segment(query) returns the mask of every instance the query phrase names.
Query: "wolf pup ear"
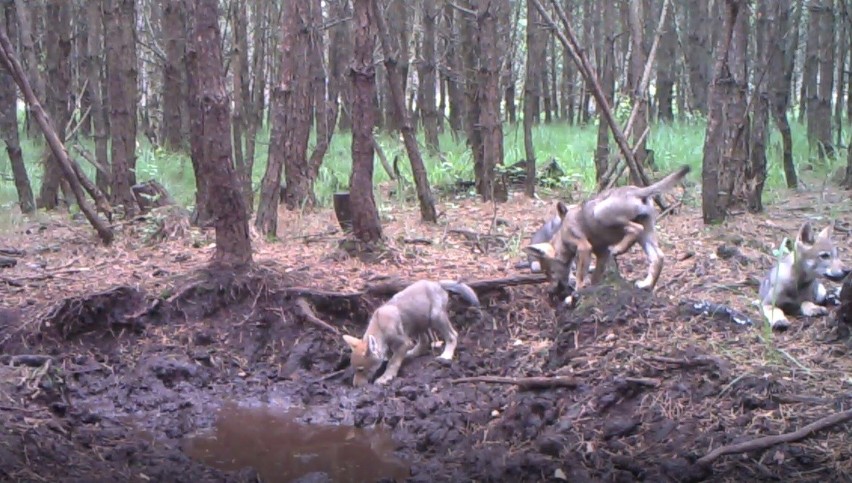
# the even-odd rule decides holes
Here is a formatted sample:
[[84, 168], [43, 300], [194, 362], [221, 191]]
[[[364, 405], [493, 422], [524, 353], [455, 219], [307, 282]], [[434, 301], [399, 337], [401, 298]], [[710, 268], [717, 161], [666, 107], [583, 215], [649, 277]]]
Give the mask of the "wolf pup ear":
[[348, 335], [343, 335], [344, 340], [350, 347], [354, 349], [359, 344], [360, 340], [352, 336]]
[[556, 206], [558, 215], [563, 220], [568, 211], [568, 208], [563, 201], [558, 201]]
[[797, 236], [797, 243], [808, 245], [813, 245], [814, 241], [813, 231], [810, 222], [806, 221], [801, 227]]
[[833, 220], [832, 220], [829, 225], [822, 230], [821, 230], [817, 236], [818, 239], [822, 239], [825, 240], [829, 239], [833, 230], [835, 225], [835, 221]]

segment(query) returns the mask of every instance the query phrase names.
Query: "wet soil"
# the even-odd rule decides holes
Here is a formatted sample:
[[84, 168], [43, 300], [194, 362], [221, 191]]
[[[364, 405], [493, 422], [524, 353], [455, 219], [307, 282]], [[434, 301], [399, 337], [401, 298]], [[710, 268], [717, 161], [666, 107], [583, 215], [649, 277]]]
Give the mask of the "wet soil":
[[[430, 355], [407, 361], [390, 385], [353, 388], [341, 336], [303, 319], [288, 288], [305, 282], [268, 271], [250, 276], [200, 274], [168, 294], [147, 294], [130, 286], [57, 302], [41, 319], [25, 322], [26, 329], [5, 341], [0, 390], [0, 420], [6, 430], [0, 441], [0, 477], [16, 481], [255, 481], [294, 449], [274, 436], [297, 423], [379, 428], [392, 438], [369, 446], [379, 460], [390, 458], [409, 467], [409, 481], [628, 481], [773, 480], [796, 474], [809, 481], [836, 479], [837, 464], [832, 455], [794, 444], [727, 459], [710, 468], [695, 466], [694, 460], [716, 446], [746, 439], [751, 432], [785, 432], [787, 424], [765, 416], [802, 389], [799, 382], [767, 372], [757, 375], [736, 373], [724, 358], [688, 344], [659, 344], [674, 321], [685, 321], [682, 309], [620, 281], [583, 291], [574, 309], [547, 305], [544, 286], [515, 287], [480, 294], [484, 306], [481, 314], [453, 299], [451, 317], [461, 337], [455, 359], [450, 364]], [[326, 295], [313, 298], [316, 315], [346, 333], [361, 335], [369, 313], [383, 298], [338, 300]], [[575, 386], [529, 390], [514, 385], [461, 381], [457, 379], [482, 376], [572, 376]], [[238, 416], [223, 433], [220, 409], [239, 405], [298, 409], [298, 414], [286, 421]], [[708, 318], [677, 326], [690, 340], [722, 332], [732, 337], [749, 337], [755, 330]], [[190, 437], [219, 430], [225, 445], [214, 448], [215, 458], [198, 451], [204, 440]], [[319, 437], [328, 449], [365, 434], [346, 432]], [[811, 403], [839, 408], [850, 403], [852, 395], [843, 393]], [[334, 468], [316, 469], [303, 481], [333, 481]], [[252, 432], [269, 447], [249, 447]], [[249, 466], [215, 464], [227, 459], [229, 446], [232, 460]], [[3, 321], [18, 321], [19, 314], [4, 313]], [[317, 445], [305, 436], [293, 445]], [[535, 314], [519, 323], [520, 313]], [[362, 460], [374, 458], [362, 449]]]

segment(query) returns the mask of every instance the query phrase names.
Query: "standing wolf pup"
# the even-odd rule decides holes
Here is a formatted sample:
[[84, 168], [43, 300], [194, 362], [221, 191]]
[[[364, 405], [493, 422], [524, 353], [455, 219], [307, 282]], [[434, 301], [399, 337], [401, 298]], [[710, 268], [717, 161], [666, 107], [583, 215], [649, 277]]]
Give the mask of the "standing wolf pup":
[[565, 206], [561, 201], [556, 206], [562, 218], [560, 229], [549, 243], [542, 243], [525, 247], [527, 253], [538, 257], [543, 267], [547, 265], [551, 266], [548, 277], [561, 276], [567, 281], [567, 271], [576, 256], [576, 289], [582, 288], [593, 254], [596, 259], [595, 269], [592, 275], [592, 284], [600, 283], [605, 272], [605, 268], [611, 256], [626, 253], [637, 241], [642, 246], [649, 264], [647, 276], [636, 283], [637, 287], [654, 289], [663, 268], [664, 255], [659, 246], [655, 231], [657, 212], [651, 197], [672, 190], [690, 171], [690, 167], [685, 165], [659, 181], [643, 188], [630, 185], [608, 190], [579, 205]]
[[818, 281], [818, 277], [823, 277], [836, 282], [842, 281], [848, 274], [850, 270], [844, 269], [831, 235], [834, 223], [822, 230], [814, 237], [810, 222], [806, 221], [801, 227], [791, 250], [778, 260], [762, 281], [759, 292], [762, 315], [773, 329], [783, 330], [789, 327], [789, 321], [785, 315], [797, 315], [814, 316], [828, 314], [827, 308], [820, 305], [825, 303], [827, 292], [823, 284]]
[[447, 310], [449, 298], [447, 291], [456, 293], [472, 306], [479, 307], [480, 303], [476, 294], [469, 286], [460, 282], [419, 280], [399, 292], [373, 313], [364, 336], [360, 339], [347, 335], [342, 336], [351, 349], [350, 364], [354, 369], [353, 385], [359, 387], [366, 384], [388, 355], [388, 350], [392, 353], [384, 374], [375, 380], [376, 384], [386, 384], [396, 376], [406, 356], [415, 357], [428, 353], [430, 347], [429, 329], [435, 330], [443, 339], [445, 345], [439, 359], [452, 360], [457, 344], [457, 333], [451, 325]]

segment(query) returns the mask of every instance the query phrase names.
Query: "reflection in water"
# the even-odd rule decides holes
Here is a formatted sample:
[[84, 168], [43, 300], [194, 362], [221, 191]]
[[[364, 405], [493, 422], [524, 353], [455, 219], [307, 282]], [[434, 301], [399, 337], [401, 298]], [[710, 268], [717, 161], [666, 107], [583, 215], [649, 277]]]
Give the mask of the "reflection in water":
[[250, 467], [256, 470], [263, 482], [289, 482], [313, 472], [323, 472], [336, 482], [371, 482], [388, 478], [402, 481], [409, 476], [408, 466], [391, 455], [395, 446], [389, 433], [375, 429], [361, 429], [348, 426], [307, 424], [296, 421], [299, 414], [267, 406], [243, 407], [227, 403], [219, 412], [214, 430], [185, 440], [184, 450], [190, 457], [216, 468], [228, 471]]

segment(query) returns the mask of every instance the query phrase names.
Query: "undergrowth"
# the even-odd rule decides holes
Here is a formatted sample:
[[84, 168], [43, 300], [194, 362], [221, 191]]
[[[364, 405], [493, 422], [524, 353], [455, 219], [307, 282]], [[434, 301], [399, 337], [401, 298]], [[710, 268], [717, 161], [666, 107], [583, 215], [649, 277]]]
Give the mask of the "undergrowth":
[[[581, 186], [583, 191], [575, 195], [586, 196], [595, 188], [594, 155], [597, 133], [597, 123], [583, 125], [541, 124], [534, 127], [533, 134], [537, 163], [542, 166], [554, 159], [566, 174], [561, 181], [566, 186]], [[688, 177], [699, 187], [706, 123], [701, 119], [691, 119], [668, 124], [657, 124], [652, 127], [647, 145], [653, 152], [658, 173], [664, 173], [682, 164], [689, 164], [694, 170]], [[137, 180], [144, 181], [152, 178], [159, 180], [181, 205], [191, 207], [194, 200], [195, 180], [188, 154], [170, 152], [152, 145], [141, 134], [138, 138], [137, 161]], [[464, 137], [455, 139], [448, 130], [440, 135], [440, 155], [430, 155], [423, 149], [423, 155], [430, 183], [434, 188], [451, 187], [457, 180], [473, 180], [472, 158]], [[351, 165], [351, 132], [339, 131], [334, 135], [315, 185], [316, 196], [321, 206], [330, 206], [334, 192], [347, 190]], [[764, 197], [766, 203], [773, 203], [783, 195], [785, 182], [781, 161], [782, 157], [780, 136], [773, 128], [767, 153], [768, 175]], [[377, 139], [390, 163], [397, 159], [399, 168], [406, 179], [399, 182], [409, 190], [413, 189], [410, 167], [404, 146], [399, 136], [380, 132]], [[22, 149], [33, 189], [37, 197], [43, 170], [39, 162], [44, 148], [41, 138], [22, 138]], [[524, 158], [523, 130], [521, 124], [508, 124], [504, 125], [504, 142], [505, 164], [512, 164]], [[16, 211], [17, 198], [9, 162], [0, 164], [0, 210], [5, 213]], [[255, 161], [252, 176], [256, 194], [264, 173], [269, 144], [269, 129], [264, 129], [258, 134]], [[794, 161], [799, 170], [812, 159], [808, 151], [805, 127], [792, 121]], [[824, 163], [811, 162], [816, 176], [824, 178], [847, 162], [842, 156]], [[389, 177], [376, 158], [373, 181], [378, 185], [389, 181]], [[86, 174], [94, 178], [94, 166], [76, 156]], [[79, 139], [79, 143], [91, 153], [95, 150], [91, 139]], [[690, 203], [700, 202], [700, 196], [691, 196]], [[422, 148], [424, 134], [420, 132], [418, 137]], [[611, 143], [611, 153], [617, 153], [616, 145]], [[77, 151], [69, 149], [73, 156]]]

